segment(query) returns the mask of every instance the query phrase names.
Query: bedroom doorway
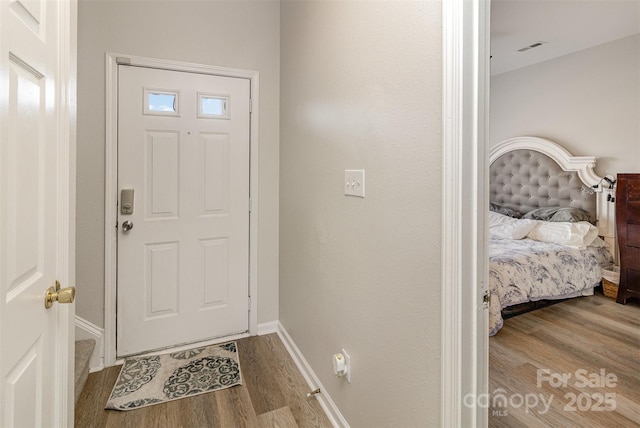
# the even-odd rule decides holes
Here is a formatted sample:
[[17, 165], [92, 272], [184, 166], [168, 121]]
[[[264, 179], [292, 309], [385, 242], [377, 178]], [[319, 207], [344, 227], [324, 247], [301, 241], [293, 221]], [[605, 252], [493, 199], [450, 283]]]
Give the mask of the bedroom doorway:
[[250, 81], [246, 79], [133, 66], [123, 63], [118, 65], [118, 148], [117, 305], [117, 356], [121, 357], [163, 348], [247, 332], [249, 319], [249, 231]]
[[[525, 136], [539, 136], [556, 141], [569, 152], [583, 159], [591, 158], [599, 177], [593, 182], [581, 180], [585, 185], [574, 193], [589, 193], [600, 184], [605, 189], [596, 190], [598, 233], [615, 253], [615, 206], [609, 198], [615, 198], [615, 189], [603, 178], [630, 169], [637, 170], [638, 121], [607, 121], [603, 113], [612, 117], [637, 117], [640, 110], [638, 76], [640, 29], [640, 2], [547, 2], [540, 8], [541, 2], [493, 1], [492, 12], [491, 140], [487, 143], [492, 149], [500, 146], [500, 142]], [[546, 400], [554, 394], [558, 405], [547, 413], [543, 405], [525, 410], [515, 406], [490, 408], [490, 426], [514, 425], [516, 419], [523, 424], [539, 422], [565, 426], [574, 423], [584, 426], [637, 426], [637, 415], [628, 411], [638, 407], [638, 401], [624, 399], [635, 395], [625, 390], [625, 385], [638, 385], [638, 371], [627, 371], [618, 362], [640, 351], [636, 326], [638, 314], [606, 297], [596, 288], [595, 295], [563, 301], [557, 305], [537, 310], [536, 304], [526, 303], [532, 311], [507, 320], [490, 342], [490, 397], [502, 396], [513, 397], [544, 394]], [[579, 375], [595, 375], [605, 373], [618, 379], [617, 386], [589, 387], [587, 391], [580, 390]], [[603, 403], [602, 409], [590, 402], [574, 413], [569, 400], [576, 387], [578, 397], [626, 397]], [[565, 388], [557, 385], [546, 389], [545, 374], [567, 374], [572, 375]], [[580, 278], [588, 278], [590, 291], [601, 279], [601, 271], [593, 271], [593, 278], [584, 273]], [[555, 270], [566, 274], [566, 266], [578, 264], [565, 257], [563, 267]], [[579, 294], [578, 281], [563, 281]], [[548, 173], [548, 178], [568, 177], [567, 173]], [[567, 207], [556, 201], [540, 208]], [[618, 136], [602, 145], [603, 137], [613, 134]], [[536, 172], [525, 167], [519, 170], [533, 177]], [[572, 209], [580, 196], [571, 195]], [[534, 207], [525, 207], [519, 214], [532, 211]], [[508, 187], [496, 179], [497, 187]], [[510, 275], [512, 283], [523, 284]], [[518, 169], [514, 167], [512, 175], [518, 176]], [[507, 309], [512, 316], [516, 309]], [[511, 306], [503, 300], [500, 305]]]

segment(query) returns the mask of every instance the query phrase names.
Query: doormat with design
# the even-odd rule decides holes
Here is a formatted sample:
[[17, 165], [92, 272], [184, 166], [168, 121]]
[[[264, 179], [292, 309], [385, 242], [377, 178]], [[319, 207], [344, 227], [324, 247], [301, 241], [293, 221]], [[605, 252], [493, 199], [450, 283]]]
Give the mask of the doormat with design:
[[126, 358], [105, 408], [117, 410], [131, 410], [181, 398], [193, 396], [242, 384], [236, 341], [223, 344], [191, 349], [167, 354]]

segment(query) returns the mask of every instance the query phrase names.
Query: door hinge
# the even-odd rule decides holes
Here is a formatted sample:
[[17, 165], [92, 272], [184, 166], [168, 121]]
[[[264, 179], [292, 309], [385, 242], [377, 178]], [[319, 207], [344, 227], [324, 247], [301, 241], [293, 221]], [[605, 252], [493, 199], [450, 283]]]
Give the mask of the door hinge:
[[252, 310], [251, 309], [251, 296], [248, 296], [248, 311]]
[[253, 209], [252, 204], [252, 200], [253, 199], [249, 198], [248, 205], [248, 209], [250, 213], [251, 213]]
[[249, 112], [252, 113], [252, 101], [253, 101], [251, 97], [249, 100]]
[[482, 302], [483, 304], [483, 308], [486, 309], [488, 308], [490, 303], [491, 297], [488, 290], [485, 290], [483, 296]]

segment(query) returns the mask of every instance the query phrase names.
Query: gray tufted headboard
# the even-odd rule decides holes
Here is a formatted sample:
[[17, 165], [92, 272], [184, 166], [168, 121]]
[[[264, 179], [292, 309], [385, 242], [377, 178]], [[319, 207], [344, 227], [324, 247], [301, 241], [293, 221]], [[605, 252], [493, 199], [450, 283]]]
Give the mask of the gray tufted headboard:
[[598, 219], [597, 199], [594, 186], [598, 187], [601, 180], [593, 171], [595, 164], [595, 157], [574, 157], [561, 147], [551, 141], [535, 137], [519, 137], [504, 141], [491, 149], [490, 176], [490, 201], [516, 210], [523, 214], [534, 209], [542, 207], [565, 207], [580, 208], [588, 212], [593, 219]]
[[586, 187], [575, 171], [565, 171], [552, 159], [546, 155], [532, 150], [517, 150], [505, 154], [496, 159], [490, 167], [490, 201], [516, 210], [523, 214], [537, 208], [546, 207], [563, 207], [580, 208], [588, 212], [592, 218], [596, 220], [596, 197], [592, 191], [583, 191]]

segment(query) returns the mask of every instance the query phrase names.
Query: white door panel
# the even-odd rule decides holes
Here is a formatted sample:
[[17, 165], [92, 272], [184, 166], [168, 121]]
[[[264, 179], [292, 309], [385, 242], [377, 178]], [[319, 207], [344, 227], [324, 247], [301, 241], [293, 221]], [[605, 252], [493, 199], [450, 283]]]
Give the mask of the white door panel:
[[[250, 80], [120, 65], [119, 70], [118, 121], [118, 189], [134, 189], [134, 209], [132, 214], [119, 214], [118, 247], [118, 280], [117, 355], [123, 356], [174, 345], [248, 331], [249, 153], [249, 118]], [[124, 232], [122, 224], [127, 221], [133, 222], [133, 229]], [[159, 107], [155, 111], [149, 97], [158, 97]], [[219, 104], [213, 109], [205, 104], [210, 101]]]
[[62, 310], [57, 303], [49, 309], [45, 309], [45, 292], [59, 280], [68, 279], [68, 263], [69, 219], [69, 171], [68, 105], [65, 96], [69, 82], [66, 70], [69, 57], [68, 37], [75, 22], [70, 16], [69, 3], [37, 1], [0, 1], [0, 80], [2, 97], [0, 103], [0, 266], [0, 374], [2, 381], [0, 392], [0, 426], [54, 426], [72, 419], [68, 404], [73, 394], [72, 375], [65, 357], [73, 345], [68, 334], [73, 316], [73, 305]]

